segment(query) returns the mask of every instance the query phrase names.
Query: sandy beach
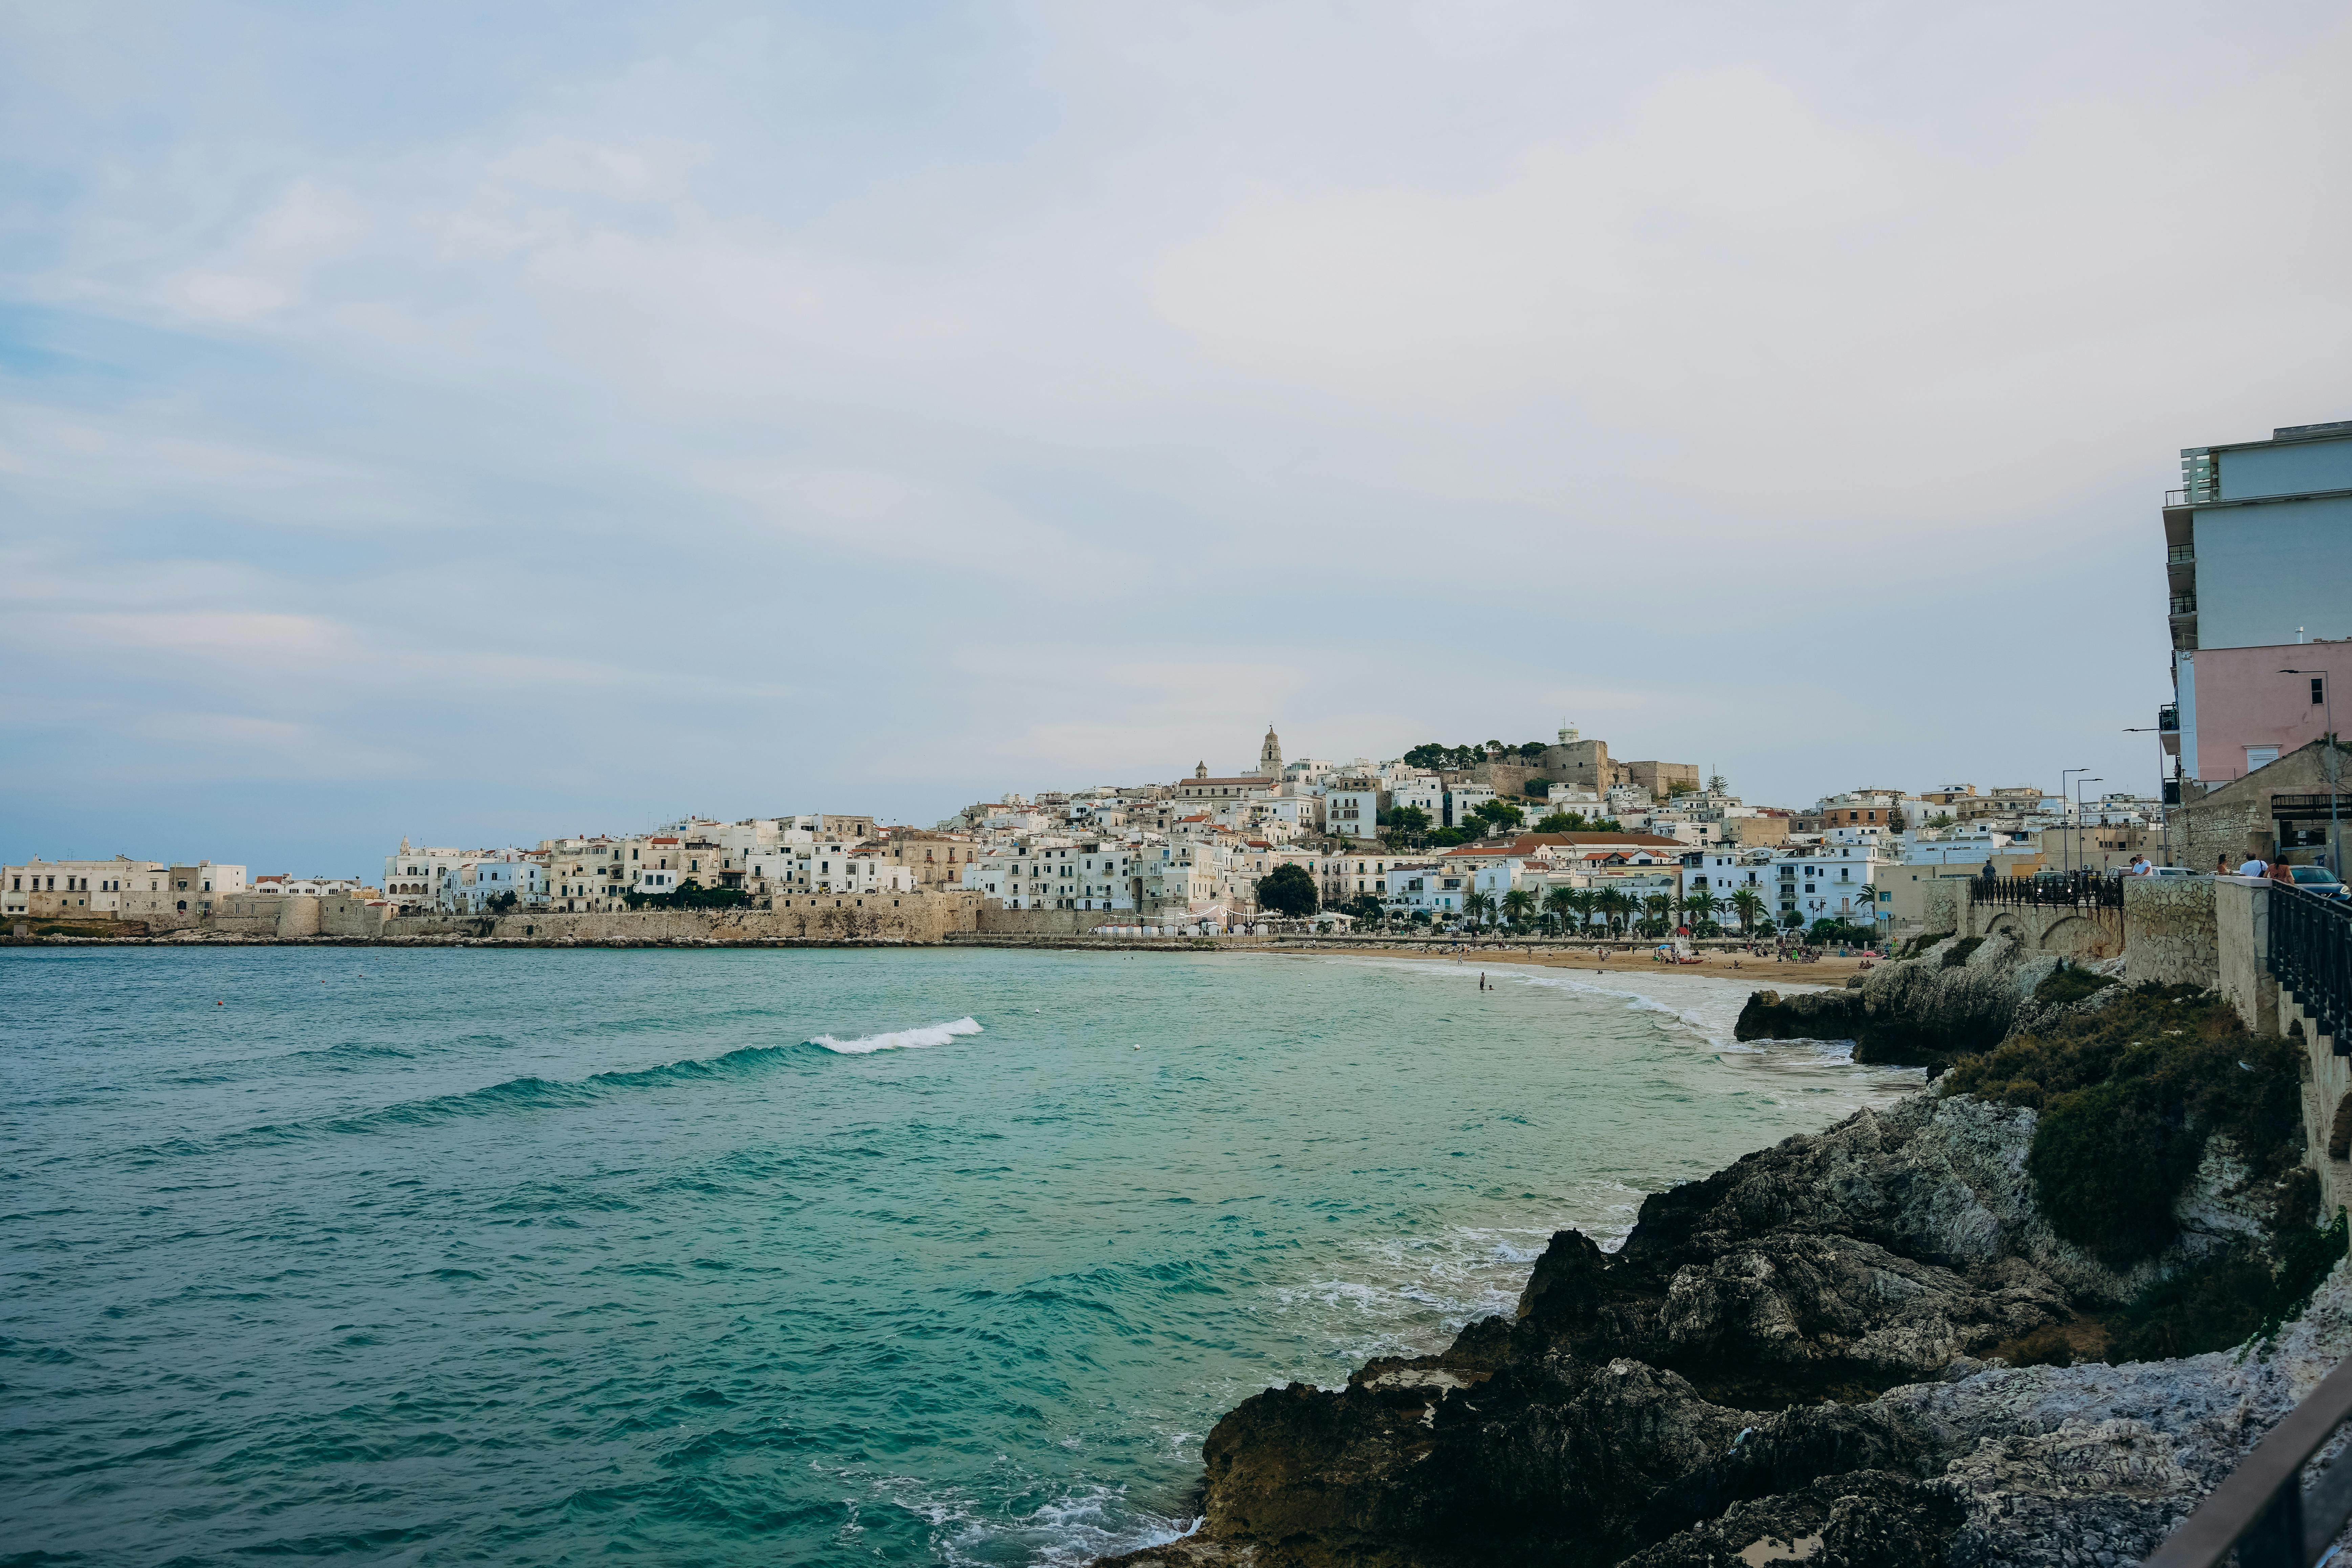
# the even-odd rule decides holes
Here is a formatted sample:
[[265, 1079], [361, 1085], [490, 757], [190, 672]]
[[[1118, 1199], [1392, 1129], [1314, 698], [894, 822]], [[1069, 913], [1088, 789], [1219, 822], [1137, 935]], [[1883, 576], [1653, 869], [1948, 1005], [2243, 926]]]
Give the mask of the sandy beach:
[[1701, 953], [1697, 963], [1668, 964], [1654, 960], [1646, 947], [1617, 952], [1603, 959], [1585, 950], [1534, 950], [1500, 946], [1461, 951], [1408, 945], [1373, 947], [1350, 944], [1343, 950], [1298, 948], [1266, 949], [1287, 957], [1321, 957], [1341, 950], [1350, 955], [1454, 963], [1475, 967], [1480, 964], [1542, 967], [1625, 976], [1643, 976], [1670, 973], [1753, 981], [1759, 988], [1790, 985], [1838, 986], [1863, 970], [1864, 959], [1829, 956], [1809, 963], [1781, 963], [1746, 954]]

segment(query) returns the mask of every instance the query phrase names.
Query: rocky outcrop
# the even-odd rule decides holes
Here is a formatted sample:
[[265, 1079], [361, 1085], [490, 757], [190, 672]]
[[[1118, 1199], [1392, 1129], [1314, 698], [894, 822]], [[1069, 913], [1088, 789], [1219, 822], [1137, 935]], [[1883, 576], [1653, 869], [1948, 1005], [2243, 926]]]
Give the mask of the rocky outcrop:
[[1853, 1039], [1856, 1061], [1923, 1067], [1937, 1072], [1961, 1055], [1990, 1049], [2011, 1031], [2040, 984], [2059, 967], [2059, 959], [2032, 952], [2006, 933], [1975, 941], [1944, 940], [1916, 958], [1881, 963], [1865, 974], [1859, 989], [1788, 994], [1765, 990], [1751, 996], [1734, 1028], [1737, 1039], [1792, 1038]]
[[1903, 1563], [2107, 1568], [2141, 1557], [2270, 1424], [2352, 1346], [2352, 1291], [2338, 1274], [2271, 1354], [2238, 1364], [2227, 1353], [2122, 1366], [2011, 1367], [2000, 1359], [2030, 1334], [2074, 1331], [2078, 1313], [2119, 1300], [2160, 1269], [2267, 1218], [2224, 1150], [2208, 1161], [2183, 1203], [2184, 1236], [2168, 1256], [2122, 1275], [2055, 1235], [2032, 1207], [2023, 1173], [2035, 1112], [1925, 1093], [1752, 1155], [1705, 1180], [1650, 1197], [1624, 1246], [1612, 1255], [1574, 1230], [1559, 1233], [1536, 1265], [1513, 1318], [1473, 1323], [1440, 1355], [1371, 1363], [1338, 1391], [1296, 1384], [1261, 1394], [1230, 1413], [1206, 1439], [1205, 1523], [1192, 1538], [1118, 1560], [1139, 1567], [1367, 1563], [1426, 1568], [1504, 1561], [1572, 1567]]

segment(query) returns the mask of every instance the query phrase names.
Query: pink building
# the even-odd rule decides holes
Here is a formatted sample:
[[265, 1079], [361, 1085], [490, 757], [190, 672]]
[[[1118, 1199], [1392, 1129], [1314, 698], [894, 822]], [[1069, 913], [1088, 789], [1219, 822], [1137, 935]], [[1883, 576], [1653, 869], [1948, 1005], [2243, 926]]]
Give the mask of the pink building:
[[[2322, 736], [2328, 729], [2329, 699], [2337, 679], [2352, 680], [2352, 638], [2331, 641], [2238, 647], [2208, 647], [2177, 652], [2178, 731], [2164, 734], [2167, 752], [2184, 757], [2186, 775], [2212, 784], [2236, 779]], [[2351, 707], [2337, 722], [2352, 721]]]

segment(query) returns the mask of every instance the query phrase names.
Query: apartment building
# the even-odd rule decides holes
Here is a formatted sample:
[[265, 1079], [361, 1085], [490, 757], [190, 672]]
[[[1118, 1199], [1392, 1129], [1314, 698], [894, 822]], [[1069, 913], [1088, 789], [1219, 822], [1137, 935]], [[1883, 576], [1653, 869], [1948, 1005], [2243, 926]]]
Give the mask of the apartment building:
[[2210, 786], [2244, 776], [2332, 731], [2332, 688], [2352, 675], [2352, 420], [2274, 428], [2269, 439], [2183, 449], [2181, 489], [2167, 493], [2163, 510], [2174, 700], [2158, 711], [2158, 728], [2175, 773], [2168, 789], [2177, 798], [2179, 779]]

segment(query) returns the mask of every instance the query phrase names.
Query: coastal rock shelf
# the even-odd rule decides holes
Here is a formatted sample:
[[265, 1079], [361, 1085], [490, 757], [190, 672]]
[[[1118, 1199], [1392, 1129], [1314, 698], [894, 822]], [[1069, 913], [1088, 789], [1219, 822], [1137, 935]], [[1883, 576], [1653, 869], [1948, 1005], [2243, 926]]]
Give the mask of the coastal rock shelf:
[[[2339, 1263], [2303, 1312], [2242, 1363], [2232, 1351], [2105, 1365], [2106, 1321], [2170, 1281], [2228, 1278], [2222, 1264], [2290, 1225], [2309, 1237], [2308, 1184], [2249, 1173], [2222, 1136], [2211, 1135], [2180, 1192], [2169, 1240], [2147, 1257], [2104, 1258], [2054, 1232], [2033, 1197], [2034, 1109], [1932, 1089], [1745, 1157], [1711, 1177], [1648, 1197], [1623, 1247], [1612, 1255], [1576, 1230], [1558, 1232], [1536, 1264], [1513, 1316], [1471, 1323], [1442, 1354], [1368, 1363], [1337, 1391], [1295, 1384], [1244, 1401], [1206, 1437], [1203, 1522], [1191, 1537], [1108, 1560], [1121, 1568], [1538, 1563], [1571, 1568], [1949, 1563], [2116, 1568], [2141, 1558], [2352, 1345], [2352, 1289]], [[2097, 1009], [1999, 950], [1949, 966], [1937, 954], [1873, 976], [1871, 989], [1794, 1000], [1858, 1011], [1877, 991], [1889, 1034], [1909, 1014], [1914, 1048], [1939, 1055], [2022, 1018], [2045, 1023]]]

